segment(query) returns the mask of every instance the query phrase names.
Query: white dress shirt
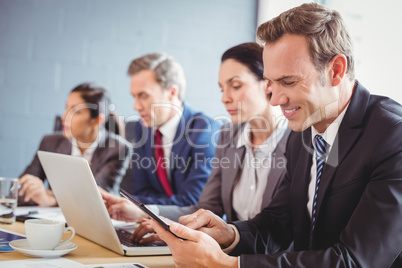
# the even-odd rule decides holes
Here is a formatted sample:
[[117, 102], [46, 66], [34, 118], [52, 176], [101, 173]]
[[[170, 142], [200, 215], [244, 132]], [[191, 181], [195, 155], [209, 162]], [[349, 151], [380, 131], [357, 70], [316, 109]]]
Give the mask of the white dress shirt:
[[[172, 148], [174, 143], [179, 141], [174, 141], [178, 126], [180, 122], [180, 119], [182, 115], [182, 107], [179, 114], [176, 112], [174, 116], [161, 126], [159, 128], [160, 133], [161, 131], [162, 137], [162, 145], [164, 153], [164, 161], [166, 161], [165, 167], [170, 167], [170, 156]], [[156, 214], [159, 215], [159, 209], [157, 205], [152, 205], [150, 204], [146, 206]], [[166, 172], [169, 182], [171, 182], [170, 172], [169, 168]], [[155, 133], [155, 127], [151, 130]]]
[[279, 142], [282, 138], [287, 128], [287, 120], [281, 120], [277, 127], [267, 140], [257, 148], [252, 149], [252, 144], [250, 144], [250, 126], [247, 124], [243, 129], [241, 134], [237, 142], [237, 148], [244, 146], [246, 150], [244, 160], [242, 164], [242, 171], [240, 179], [237, 183], [234, 188], [232, 204], [233, 204], [233, 208], [239, 220], [249, 220], [259, 213], [262, 209], [262, 202], [268, 180], [269, 180], [269, 173], [272, 167], [272, 154], [275, 150]]
[[99, 132], [98, 136], [94, 142], [82, 153], [79, 147], [78, 147], [76, 139], [74, 138], [71, 139], [72, 145], [71, 156], [74, 156], [81, 157], [87, 160], [90, 165], [91, 163], [92, 157], [100, 142], [104, 137], [105, 135], [104, 130], [100, 129]]
[[317, 175], [316, 171], [317, 171], [316, 151], [315, 144], [315, 139], [314, 139], [316, 135], [321, 135], [322, 137], [328, 145], [326, 153], [326, 160], [327, 160], [332, 148], [341, 123], [343, 119], [349, 104], [345, 108], [331, 124], [327, 128], [324, 133], [320, 133], [311, 125], [312, 142], [314, 149], [310, 174], [310, 179], [308, 191], [308, 199], [307, 208], [311, 219], [312, 216], [312, 209], [315, 192]]
[[[159, 128], [160, 133], [161, 131], [162, 137], [162, 145], [164, 153], [164, 159], [166, 162], [165, 166], [170, 168], [170, 156], [173, 144], [179, 142], [174, 140], [180, 120], [180, 119], [182, 115], [182, 109], [180, 114], [176, 112], [174, 116], [161, 126]], [[171, 179], [169, 170], [166, 171], [169, 182]], [[153, 128], [153, 133], [155, 132], [155, 128]]]
[[[341, 123], [348, 108], [349, 104], [346, 107], [332, 123], [328, 127], [324, 133], [320, 134], [329, 145], [329, 147], [327, 150], [327, 156], [328, 156], [333, 145]], [[310, 174], [310, 180], [309, 187], [307, 208], [311, 219], [312, 215], [312, 206], [313, 198], [315, 193], [316, 175], [316, 166], [315, 151], [314, 149], [313, 161]], [[235, 232], [235, 239], [231, 245], [223, 250], [225, 253], [229, 253], [236, 247], [240, 240], [240, 235], [236, 227], [230, 224]], [[313, 147], [315, 144], [314, 139], [315, 135], [319, 134], [317, 130], [313, 127], [311, 127]], [[238, 267], [240, 267], [240, 255], [238, 258]]]

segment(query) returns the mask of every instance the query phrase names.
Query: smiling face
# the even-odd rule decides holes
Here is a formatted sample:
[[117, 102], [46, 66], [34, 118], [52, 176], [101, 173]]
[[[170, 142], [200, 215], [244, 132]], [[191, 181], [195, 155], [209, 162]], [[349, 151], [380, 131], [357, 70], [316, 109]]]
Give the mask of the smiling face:
[[143, 70], [131, 76], [131, 87], [130, 92], [135, 99], [134, 104], [134, 109], [139, 112], [143, 124], [148, 127], [159, 127], [165, 123], [172, 117], [174, 116], [175, 112], [174, 108], [172, 108], [174, 95], [178, 92], [171, 93], [175, 90], [174, 88], [164, 89], [156, 80], [154, 70]]
[[244, 65], [233, 59], [227, 59], [221, 64], [219, 72], [219, 85], [222, 91], [222, 98], [221, 100], [231, 117], [233, 123], [238, 123], [247, 121], [250, 117], [263, 114], [269, 104], [266, 92], [266, 81], [258, 81], [255, 75]]
[[295, 131], [302, 131], [313, 125], [319, 132], [323, 132], [338, 113], [338, 105], [335, 105], [339, 99], [339, 93], [337, 89], [331, 86], [329, 79], [330, 77], [328, 68], [321, 73], [317, 71], [310, 56], [306, 39], [302, 36], [286, 34], [273, 44], [269, 43], [265, 45], [263, 53], [264, 67], [264, 76], [268, 81], [268, 89], [272, 92], [271, 105], [280, 105], [284, 115], [289, 121], [289, 127]]
[[65, 137], [70, 138], [74, 138], [79, 141], [87, 141], [93, 138], [93, 134], [96, 129], [98, 125], [96, 119], [91, 119], [90, 111], [86, 104], [85, 100], [82, 98], [80, 93], [76, 92], [72, 92], [69, 96], [66, 103], [66, 108], [64, 113], [61, 118], [63, 125], [63, 133]]

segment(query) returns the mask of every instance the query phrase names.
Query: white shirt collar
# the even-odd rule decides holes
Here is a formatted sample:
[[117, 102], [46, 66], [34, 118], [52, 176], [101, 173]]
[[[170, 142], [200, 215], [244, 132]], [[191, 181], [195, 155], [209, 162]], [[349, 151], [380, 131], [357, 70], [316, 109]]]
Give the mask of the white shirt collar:
[[86, 149], [84, 153], [81, 153], [81, 151], [78, 146], [77, 143], [76, 139], [74, 138], [71, 139], [72, 144], [72, 148], [71, 155], [74, 156], [82, 157], [88, 161], [90, 164], [93, 156], [93, 155], [99, 144], [103, 139], [105, 135], [105, 130], [99, 130], [99, 132], [98, 136], [94, 142]]
[[[161, 126], [159, 128], [160, 133], [161, 131], [162, 137], [162, 141], [164, 154], [167, 167], [170, 167], [167, 169], [170, 169], [171, 165], [170, 164], [170, 157], [173, 144], [174, 140], [180, 120], [180, 119], [182, 115], [182, 109], [179, 115], [179, 113], [175, 113], [175, 115], [165, 123]], [[171, 175], [169, 170], [167, 172], [168, 179], [170, 180]], [[155, 132], [155, 128], [153, 128], [153, 133]]]
[[239, 136], [236, 147], [239, 148], [246, 145], [249, 141], [250, 126], [249, 123], [245, 123], [244, 127], [243, 127], [242, 131]]
[[[182, 111], [181, 109], [181, 113], [175, 113], [175, 115], [161, 126], [160, 125], [159, 130], [164, 138], [169, 141], [171, 142], [174, 140], [178, 125], [179, 125], [181, 116], [182, 116]], [[153, 133], [155, 130], [155, 128], [153, 128]]]
[[315, 149], [315, 144], [314, 139], [317, 134], [321, 135], [325, 141], [326, 141], [329, 146], [329, 148], [331, 148], [334, 142], [339, 129], [340, 125], [342, 122], [345, 114], [347, 110], [350, 103], [350, 101], [345, 108], [338, 116], [327, 128], [323, 133], [319, 133], [312, 125], [311, 127], [312, 139], [312, 143]]
[[[267, 144], [271, 142], [271, 140], [277, 141], [273, 144], [272, 145], [275, 149], [276, 147], [283, 135], [288, 126], [288, 120], [280, 120], [276, 128], [269, 138], [262, 144]], [[246, 123], [241, 133], [238, 138], [236, 148], [239, 148], [243, 146], [247, 146], [248, 145], [251, 149], [250, 138], [250, 127], [249, 123]]]

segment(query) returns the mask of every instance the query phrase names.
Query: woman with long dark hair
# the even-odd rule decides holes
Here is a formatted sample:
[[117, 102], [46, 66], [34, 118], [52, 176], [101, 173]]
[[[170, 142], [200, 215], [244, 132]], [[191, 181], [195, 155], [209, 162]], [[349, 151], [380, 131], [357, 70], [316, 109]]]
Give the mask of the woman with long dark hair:
[[[43, 138], [39, 147], [39, 150], [59, 153], [82, 157], [86, 159], [90, 164], [93, 174], [98, 185], [107, 191], [113, 193], [117, 193], [120, 187], [120, 183], [127, 169], [129, 158], [129, 154], [131, 150], [128, 142], [118, 135], [121, 131], [121, 127], [118, 123], [117, 116], [109, 112], [110, 99], [106, 90], [102, 87], [94, 83], [83, 83], [74, 88], [70, 93], [66, 102], [66, 108], [64, 113], [61, 118], [62, 124], [62, 132], [48, 135]], [[19, 204], [24, 204], [46, 206], [53, 206], [57, 205], [57, 201], [53, 195], [51, 189], [46, 189], [45, 184], [46, 176], [36, 154], [31, 164], [25, 170], [20, 178], [21, 188], [19, 192], [20, 197]]]

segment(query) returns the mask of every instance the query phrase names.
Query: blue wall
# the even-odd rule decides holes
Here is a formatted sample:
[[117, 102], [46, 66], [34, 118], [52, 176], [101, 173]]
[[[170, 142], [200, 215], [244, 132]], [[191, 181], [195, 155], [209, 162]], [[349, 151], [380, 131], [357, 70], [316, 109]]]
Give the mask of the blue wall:
[[30, 161], [37, 149], [42, 136], [52, 132], [55, 116], [63, 112], [68, 93], [74, 86], [85, 81], [96, 81], [104, 85], [111, 93], [112, 101], [116, 106], [116, 112], [126, 117], [133, 116], [133, 100], [129, 93], [129, 77], [125, 74], [130, 60], [147, 53], [161, 51], [170, 54], [183, 64], [188, 84], [186, 98], [187, 102], [198, 110], [202, 110], [213, 116], [227, 115], [220, 101], [220, 91], [217, 85], [217, 79], [220, 56], [224, 50], [239, 43], [255, 40], [257, 5], [257, 0], [58, 0], [0, 0], [0, 176], [18, 176]]

